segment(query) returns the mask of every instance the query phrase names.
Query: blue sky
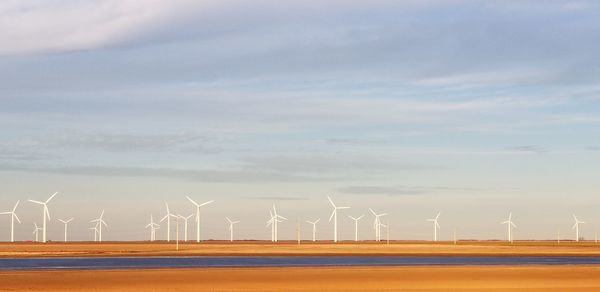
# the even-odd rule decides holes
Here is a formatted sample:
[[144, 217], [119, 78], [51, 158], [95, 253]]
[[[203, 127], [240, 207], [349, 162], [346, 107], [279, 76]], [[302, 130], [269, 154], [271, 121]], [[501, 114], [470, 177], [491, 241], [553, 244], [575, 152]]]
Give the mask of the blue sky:
[[[225, 215], [242, 220], [237, 231], [240, 237], [269, 238], [269, 230], [264, 227], [270, 205], [276, 202], [286, 217], [300, 220], [327, 219], [330, 211], [325, 195], [332, 195], [340, 204], [353, 206], [346, 215], [368, 214], [368, 206], [391, 214], [392, 237], [430, 239], [429, 218], [442, 211], [440, 237], [449, 239], [454, 229], [468, 238], [504, 238], [504, 228], [498, 223], [513, 210], [518, 238], [554, 238], [557, 230], [569, 237], [572, 212], [587, 222], [581, 233], [589, 239], [600, 225], [597, 196], [600, 155], [600, 107], [599, 98], [600, 4], [591, 1], [280, 1], [125, 1], [3, 1], [0, 5], [0, 155], [1, 209], [10, 209], [16, 200], [41, 199], [58, 190], [60, 194], [50, 207], [55, 218], [75, 216], [73, 238], [89, 238], [88, 221], [104, 208], [110, 226], [106, 239], [139, 239], [148, 237], [143, 228], [150, 213], [162, 218], [165, 200], [183, 215], [194, 211], [183, 196], [218, 201], [206, 210], [206, 236], [216, 239], [228, 236]], [[24, 222], [18, 226], [17, 237], [29, 239], [33, 221], [41, 221], [37, 206], [23, 202], [18, 211]], [[341, 238], [352, 238], [353, 225], [350, 219], [340, 225]], [[318, 233], [321, 238], [331, 238], [332, 226], [322, 220]], [[8, 239], [8, 216], [0, 219], [0, 240]], [[363, 239], [372, 237], [370, 216], [361, 223]], [[282, 237], [294, 237], [294, 223], [281, 224]], [[60, 237], [61, 225], [54, 219], [50, 226], [51, 236]]]

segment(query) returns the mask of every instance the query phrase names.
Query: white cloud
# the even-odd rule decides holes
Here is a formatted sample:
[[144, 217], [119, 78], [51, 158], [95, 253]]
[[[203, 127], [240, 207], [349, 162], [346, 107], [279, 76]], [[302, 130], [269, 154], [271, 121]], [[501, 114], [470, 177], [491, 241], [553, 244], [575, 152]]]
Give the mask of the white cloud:
[[81, 1], [74, 0], [56, 1], [30, 1], [10, 0], [0, 3], [0, 55], [24, 54], [46, 52], [58, 52], [96, 48], [121, 42], [151, 26], [156, 26], [163, 17], [172, 11], [173, 6], [184, 4], [188, 1], [129, 0]]

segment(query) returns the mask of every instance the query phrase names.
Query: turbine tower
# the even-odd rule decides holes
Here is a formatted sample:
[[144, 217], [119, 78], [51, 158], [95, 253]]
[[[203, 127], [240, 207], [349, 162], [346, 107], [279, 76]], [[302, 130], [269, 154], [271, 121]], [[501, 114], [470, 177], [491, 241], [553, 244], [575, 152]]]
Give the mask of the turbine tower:
[[145, 228], [150, 228], [150, 241], [154, 241], [155, 239], [155, 233], [156, 229], [159, 229], [159, 225], [153, 221], [153, 216], [151, 213], [150, 222]]
[[375, 239], [376, 241], [380, 241], [381, 239], [381, 224], [380, 217], [386, 216], [388, 215], [387, 213], [377, 214], [373, 209], [369, 208], [370, 212], [374, 215], [374, 222], [373, 227], [375, 231]]
[[364, 215], [360, 215], [360, 216], [356, 218], [352, 216], [347, 216], [350, 218], [355, 221], [355, 242], [359, 241], [358, 240], [358, 221], [364, 217]]
[[47, 236], [46, 219], [50, 220], [49, 209], [48, 211], [47, 204], [59, 193], [57, 192], [56, 192], [52, 195], [44, 202], [33, 200], [28, 200], [33, 203], [39, 204], [43, 206], [43, 240], [44, 244], [47, 240]]
[[105, 221], [103, 220], [104, 210], [102, 210], [102, 211], [99, 218], [90, 221], [91, 223], [95, 222], [97, 223], [95, 228], [97, 229], [98, 237], [98, 241], [101, 242], [102, 242], [102, 226], [103, 224], [106, 228], [107, 226], [107, 225]]
[[11, 242], [14, 242], [14, 223], [15, 219], [19, 222], [17, 223], [21, 223], [20, 219], [19, 218], [16, 214], [15, 212], [17, 207], [18, 207], [20, 201], [17, 201], [17, 202], [12, 210], [12, 211], [0, 213], [0, 215], [11, 215]]
[[[273, 212], [272, 210], [269, 210], [270, 218], [266, 223], [266, 227], [271, 227], [271, 241], [274, 242], [275, 242], [275, 226], [274, 222], [279, 220], [274, 217]], [[281, 222], [280, 220], [279, 222]]]
[[500, 223], [503, 224], [507, 224], [508, 230], [508, 242], [512, 243], [513, 242], [512, 233], [512, 228], [516, 228], [517, 227], [512, 221], [512, 212], [509, 212], [509, 216], [507, 220]]
[[312, 235], [312, 241], [315, 242], [316, 240], [316, 225], [320, 220], [320, 218], [318, 218], [318, 219], [312, 222], [310, 221], [305, 221], [308, 223], [313, 225], [312, 233], [313, 237]]
[[330, 223], [333, 218], [334, 220], [334, 242], [336, 242], [338, 241], [337, 236], [337, 211], [343, 209], [348, 209], [351, 207], [337, 207], [330, 197], [328, 195], [327, 197], [328, 199], [333, 208], [332, 214], [331, 215], [329, 219], [329, 221]]
[[184, 241], [187, 242], [188, 240], [187, 232], [188, 230], [188, 220], [195, 214], [192, 214], [186, 217], [181, 215], [178, 215], [178, 217], [184, 220]]
[[67, 237], [68, 223], [69, 223], [75, 218], [71, 218], [67, 220], [66, 221], [61, 219], [57, 219], [64, 224], [64, 242], [67, 242]]
[[434, 236], [434, 241], [437, 241], [437, 229], [441, 228], [440, 227], [440, 225], [438, 223], [438, 219], [441, 213], [439, 211], [438, 213], [434, 219], [426, 219], [426, 221], [433, 222]]
[[580, 221], [579, 221], [577, 217], [573, 214], [573, 217], [575, 222], [572, 228], [575, 229], [576, 233], [576, 242], [579, 242], [579, 224], [583, 224], [586, 222]]
[[214, 200], [212, 200], [199, 204], [193, 200], [188, 196], [185, 197], [190, 201], [190, 202], [196, 206], [196, 212], [197, 232], [197, 241], [198, 243], [201, 241], [200, 234], [200, 207], [210, 204], [214, 202]]
[[176, 218], [177, 218], [177, 216], [173, 214], [171, 214], [169, 208], [168, 203], [165, 203], [167, 214], [159, 221], [162, 222], [165, 220], [167, 220], [167, 242], [170, 242], [170, 219], [171, 217]]
[[87, 229], [94, 230], [94, 242], [97, 242], [98, 228], [98, 224], [97, 224], [93, 227], [91, 227]]
[[230, 238], [230, 242], [233, 242], [233, 225], [240, 222], [239, 220], [237, 221], [233, 221], [229, 219], [231, 218], [226, 217], [226, 221], [227, 220], [229, 224]]

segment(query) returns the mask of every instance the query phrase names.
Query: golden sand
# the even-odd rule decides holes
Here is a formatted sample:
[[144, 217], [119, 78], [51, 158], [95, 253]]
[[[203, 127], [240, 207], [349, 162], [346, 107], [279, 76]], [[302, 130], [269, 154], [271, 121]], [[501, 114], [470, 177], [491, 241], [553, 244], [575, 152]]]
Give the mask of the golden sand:
[[600, 266], [530, 266], [442, 267], [353, 267], [337, 268], [329, 267], [307, 268], [223, 268], [132, 270], [36, 271], [26, 271], [0, 272], [0, 290], [33, 291], [483, 291], [487, 290], [500, 291], [600, 291]]

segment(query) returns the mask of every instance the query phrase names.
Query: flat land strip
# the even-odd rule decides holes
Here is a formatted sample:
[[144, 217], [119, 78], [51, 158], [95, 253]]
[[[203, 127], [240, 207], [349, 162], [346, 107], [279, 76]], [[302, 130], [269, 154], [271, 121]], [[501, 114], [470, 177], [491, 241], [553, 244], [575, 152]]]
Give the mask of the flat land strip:
[[315, 243], [303, 242], [299, 245], [295, 242], [290, 241], [274, 243], [262, 241], [238, 241], [233, 243], [222, 241], [205, 241], [199, 244], [194, 242], [183, 243], [179, 245], [180, 251], [175, 251], [175, 242], [104, 242], [100, 243], [88, 242], [74, 242], [66, 243], [52, 242], [44, 244], [40, 243], [0, 243], [0, 257], [99, 256], [163, 256], [184, 255], [188, 256], [215, 255], [371, 255], [499, 255], [600, 255], [600, 245], [592, 241], [580, 242], [564, 241], [560, 243], [549, 241], [520, 241], [512, 244], [496, 241], [462, 241], [455, 245], [451, 242], [393, 241], [389, 245], [385, 243], [365, 242], [360, 243], [346, 242], [335, 244], [328, 242], [321, 242]]
[[430, 267], [364, 267], [242, 268], [159, 269], [137, 270], [25, 271], [8, 271], [0, 272], [0, 291], [600, 291], [600, 266], [466, 266], [454, 267], [432, 266]]

